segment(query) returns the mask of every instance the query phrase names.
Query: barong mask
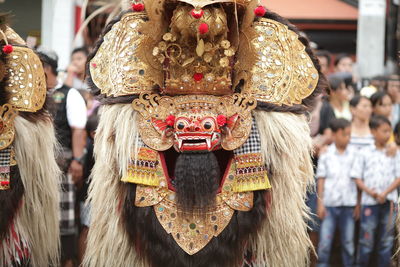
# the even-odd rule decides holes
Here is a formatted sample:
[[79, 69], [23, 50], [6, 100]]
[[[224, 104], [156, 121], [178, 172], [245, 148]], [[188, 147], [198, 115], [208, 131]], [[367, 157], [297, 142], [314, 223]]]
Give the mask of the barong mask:
[[[281, 18], [268, 12], [255, 1], [132, 1], [132, 12], [125, 12], [108, 26], [88, 62], [89, 80], [93, 91], [104, 105], [98, 135], [96, 151], [97, 156], [91, 195], [94, 205], [101, 205], [100, 195], [105, 196], [100, 183], [115, 185], [115, 189], [125, 186], [124, 193], [118, 195], [124, 204], [122, 213], [114, 216], [123, 216], [125, 230], [131, 243], [140, 252], [131, 254], [131, 259], [143, 260], [153, 266], [160, 266], [167, 261], [167, 266], [186, 266], [200, 261], [206, 265], [216, 261], [220, 254], [225, 266], [239, 266], [246, 251], [257, 254], [260, 263], [265, 263], [266, 250], [250, 240], [265, 229], [273, 188], [270, 177], [284, 176], [285, 170], [276, 171], [268, 157], [279, 158], [268, 144], [267, 136], [272, 135], [274, 140], [279, 140], [283, 134], [282, 122], [276, 122], [277, 130], [266, 131], [268, 113], [280, 112], [299, 114], [304, 113], [317, 92], [320, 79], [318, 68], [305, 39], [301, 39], [293, 27]], [[298, 197], [305, 193], [306, 177], [312, 170], [309, 154], [308, 137], [304, 137], [305, 144], [292, 157], [285, 155], [285, 159], [292, 163], [287, 172], [301, 168], [303, 182], [296, 182]], [[88, 242], [98, 249], [110, 249], [111, 241], [100, 244], [93, 243], [101, 233], [96, 231], [106, 224], [106, 218], [95, 215], [95, 226]], [[94, 251], [87, 258], [87, 265], [102, 264]], [[142, 248], [161, 243], [163, 255]], [[303, 226], [303, 206], [292, 215]], [[110, 160], [115, 168], [102, 173], [100, 167]], [[300, 153], [305, 163], [303, 168], [293, 162]], [[107, 180], [106, 175], [121, 178], [118, 182]], [[289, 143], [295, 138], [290, 131], [286, 131]], [[105, 153], [105, 149], [117, 153], [115, 158]], [[233, 252], [227, 257], [221, 254], [223, 250]], [[120, 127], [131, 129], [129, 133], [119, 131]], [[306, 123], [302, 115], [294, 119]], [[235, 245], [228, 241], [237, 238]], [[125, 109], [126, 104], [131, 104], [131, 109]], [[279, 180], [277, 192], [282, 188]], [[276, 149], [286, 147], [281, 143]], [[119, 143], [127, 140], [123, 147]], [[273, 155], [266, 153], [271, 150]]]
[[149, 95], [145, 94], [133, 102], [133, 108], [138, 111], [141, 115], [139, 123], [140, 127], [140, 135], [144, 143], [151, 148], [160, 151], [164, 151], [174, 146], [177, 152], [204, 151], [211, 151], [222, 148], [229, 150], [235, 149], [243, 144], [249, 136], [252, 123], [251, 110], [255, 108], [256, 103], [254, 99], [245, 95], [237, 94], [230, 96], [222, 97], [218, 97], [210, 95], [191, 95], [171, 97], [165, 96], [161, 97], [156, 94]]

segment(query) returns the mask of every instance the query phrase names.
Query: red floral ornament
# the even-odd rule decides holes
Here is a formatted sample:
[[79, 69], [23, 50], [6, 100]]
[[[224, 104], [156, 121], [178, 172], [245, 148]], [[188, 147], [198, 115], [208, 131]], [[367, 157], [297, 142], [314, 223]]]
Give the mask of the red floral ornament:
[[11, 45], [5, 45], [2, 50], [4, 53], [9, 54], [13, 52], [13, 46]]
[[227, 119], [225, 115], [220, 114], [220, 115], [217, 116], [217, 123], [219, 127], [222, 127], [226, 125], [227, 121]]
[[165, 123], [166, 122], [168, 126], [173, 127], [175, 123], [175, 117], [174, 115], [170, 115], [165, 119]]
[[138, 12], [142, 12], [145, 8], [144, 4], [142, 3], [132, 3], [131, 6], [133, 11]]
[[192, 9], [191, 12], [191, 16], [196, 19], [200, 19], [204, 14], [204, 10], [200, 9]]
[[198, 82], [202, 80], [204, 77], [205, 76], [201, 73], [196, 73], [193, 75], [193, 79]]
[[256, 16], [261, 17], [263, 17], [265, 14], [267, 10], [266, 9], [264, 6], [257, 6], [259, 7], [255, 8], [254, 12]]
[[209, 27], [207, 23], [201, 23], [199, 27], [199, 33], [201, 34], [205, 34], [209, 31]]

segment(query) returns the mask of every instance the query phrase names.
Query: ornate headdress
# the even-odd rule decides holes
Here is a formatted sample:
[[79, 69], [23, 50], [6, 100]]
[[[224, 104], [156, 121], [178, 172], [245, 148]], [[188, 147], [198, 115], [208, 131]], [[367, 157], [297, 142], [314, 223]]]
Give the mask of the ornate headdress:
[[3, 26], [0, 30], [0, 41], [4, 44], [2, 47], [2, 59], [0, 62], [0, 80], [4, 87], [4, 99], [1, 100], [0, 113], [0, 190], [8, 189], [10, 183], [9, 179], [10, 167], [16, 164], [13, 154], [12, 144], [15, 136], [14, 121], [18, 111], [25, 112], [36, 112], [42, 108], [46, 97], [46, 82], [41, 62], [36, 54], [30, 49], [23, 47], [25, 43], [9, 26]]
[[[318, 82], [318, 72], [297, 35], [285, 25], [273, 20], [260, 17], [253, 23], [246, 25], [244, 17], [242, 28], [243, 38], [240, 38], [240, 44], [232, 44], [228, 37], [228, 33], [232, 35], [232, 29], [228, 32], [229, 28], [227, 16], [223, 8], [213, 7], [197, 10], [192, 7], [201, 4], [202, 7], [214, 3], [235, 1], [182, 1], [194, 6], [178, 5], [174, 11], [168, 29], [163, 33], [164, 26], [160, 17], [153, 18], [144, 11], [124, 15], [104, 37], [104, 41], [90, 64], [90, 71], [92, 80], [105, 96], [123, 96], [151, 92], [156, 87], [160, 88], [161, 93], [170, 95], [195, 94], [225, 95], [234, 93], [239, 81], [244, 81], [242, 92], [254, 95], [259, 102], [290, 105], [298, 104], [313, 92]], [[157, 29], [150, 29], [155, 23], [152, 18], [161, 24]], [[237, 1], [243, 5], [255, 1]], [[149, 16], [151, 21], [146, 21]], [[148, 32], [158, 33], [153, 35]], [[156, 39], [159, 34], [160, 40]]]
[[[125, 226], [131, 240], [137, 248], [146, 245], [136, 243], [150, 242], [146, 233], [149, 229], [140, 230], [141, 221], [135, 220], [136, 216], [143, 216], [149, 220], [156, 218], [165, 231], [174, 239], [179, 248], [171, 250], [180, 255], [182, 249], [185, 253], [182, 257], [189, 261], [188, 255], [200, 258], [210, 252], [207, 248], [227, 237], [222, 233], [239, 231], [240, 225], [235, 221], [254, 216], [254, 229], [246, 229], [239, 239], [237, 250], [242, 253], [249, 237], [259, 230], [265, 214], [253, 215], [268, 204], [268, 195], [271, 189], [270, 174], [277, 176], [285, 171], [272, 173], [265, 147], [266, 128], [265, 111], [293, 111], [300, 113], [305, 110], [320, 81], [319, 72], [309, 50], [294, 28], [282, 19], [270, 14], [254, 0], [200, 1], [180, 1], [176, 0], [150, 1], [132, 1], [132, 12], [125, 12], [108, 26], [88, 63], [88, 68], [93, 89], [103, 103], [132, 103], [130, 111], [123, 107], [105, 107], [98, 134], [98, 156], [94, 174], [92, 197], [95, 206], [100, 199], [95, 194], [101, 191], [100, 180], [111, 185], [114, 181], [108, 181], [99, 166], [108, 161], [114, 162], [119, 170], [118, 174], [127, 187], [125, 194]], [[215, 200], [196, 203], [195, 191], [186, 200], [195, 204], [189, 212], [182, 198], [180, 183], [192, 183], [198, 186], [207, 175], [216, 176], [217, 188], [210, 186], [205, 194], [212, 193]], [[94, 244], [97, 230], [104, 224], [106, 219], [98, 214], [89, 243], [98, 248], [103, 244]], [[188, 170], [195, 165], [200, 179], [190, 180], [194, 172], [182, 174], [182, 166]], [[103, 265], [95, 257], [96, 251], [88, 257], [88, 263]], [[311, 167], [309, 159], [305, 159], [303, 173], [309, 174]], [[221, 175], [214, 173], [199, 173], [208, 168], [221, 169]], [[117, 109], [124, 113], [125, 120], [114, 114]], [[215, 154], [219, 159], [202, 157], [206, 154]], [[308, 153], [307, 142], [302, 150], [297, 154]], [[301, 223], [302, 215], [300, 210], [295, 217]], [[106, 175], [115, 177], [114, 171], [110, 170]], [[158, 233], [157, 225], [152, 223], [153, 231]], [[120, 140], [127, 141], [123, 148], [119, 144]], [[115, 152], [117, 156], [113, 157], [106, 150]], [[112, 124], [113, 131], [107, 127]], [[282, 137], [274, 136], [277, 141]], [[129, 229], [138, 226], [137, 230]], [[203, 162], [205, 158], [211, 162]]]

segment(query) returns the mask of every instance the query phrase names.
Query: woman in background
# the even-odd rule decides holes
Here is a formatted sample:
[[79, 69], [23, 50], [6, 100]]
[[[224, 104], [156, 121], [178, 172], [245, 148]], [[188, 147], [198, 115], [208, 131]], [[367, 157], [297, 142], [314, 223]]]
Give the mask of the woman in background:
[[322, 106], [320, 112], [320, 118], [319, 129], [318, 133], [323, 136], [323, 140], [326, 140], [325, 144], [329, 144], [331, 139], [331, 132], [329, 128], [330, 122], [334, 119], [343, 118], [349, 120], [351, 120], [352, 115], [350, 111], [348, 99], [349, 91], [346, 87], [343, 79], [337, 75], [333, 75], [328, 78], [330, 91], [329, 93], [329, 97], [323, 101]]
[[374, 93], [370, 98], [372, 105], [373, 111], [373, 115], [381, 115], [389, 119], [391, 119], [392, 111], [392, 101], [390, 97], [386, 92], [382, 91], [377, 91], [379, 92]]
[[363, 96], [357, 95], [350, 102], [350, 108], [352, 115], [352, 124], [350, 146], [354, 146], [356, 149], [360, 149], [364, 147], [369, 146], [374, 144], [374, 139], [371, 133], [369, 126], [369, 122], [372, 112], [372, 106], [371, 102], [368, 98]]

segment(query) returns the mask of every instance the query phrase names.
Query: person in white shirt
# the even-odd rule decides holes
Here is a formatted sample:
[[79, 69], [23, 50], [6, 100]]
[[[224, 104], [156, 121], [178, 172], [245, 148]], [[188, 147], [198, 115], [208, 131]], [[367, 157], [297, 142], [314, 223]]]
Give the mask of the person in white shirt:
[[374, 143], [374, 139], [371, 133], [369, 126], [369, 121], [372, 114], [372, 105], [370, 99], [364, 96], [358, 95], [351, 99], [350, 104], [352, 115], [352, 127], [351, 132], [352, 134], [349, 145], [357, 149], [361, 149], [368, 146], [372, 146]]
[[354, 242], [355, 218], [359, 217], [359, 206], [356, 185], [350, 176], [350, 172], [354, 159], [355, 151], [352, 147], [348, 146], [351, 135], [351, 125], [350, 121], [343, 119], [335, 119], [331, 121], [330, 126], [334, 143], [330, 145], [325, 153], [320, 156], [317, 169], [318, 187], [318, 201], [317, 214], [322, 221], [318, 247], [318, 267], [330, 266], [330, 260], [331, 250], [336, 228], [340, 229], [340, 236], [342, 248], [342, 258], [343, 266], [353, 266], [355, 253]]
[[390, 138], [392, 131], [390, 121], [384, 116], [377, 115], [372, 117], [369, 124], [373, 135], [375, 139], [375, 145], [360, 150], [352, 168], [351, 175], [358, 187], [362, 192], [361, 205], [362, 203], [359, 244], [357, 258], [357, 266], [369, 266], [370, 257], [375, 247], [377, 248], [379, 266], [390, 266], [394, 236], [395, 208], [398, 197], [397, 188], [400, 184], [400, 155], [388, 156], [386, 152], [387, 148], [386, 144]]

